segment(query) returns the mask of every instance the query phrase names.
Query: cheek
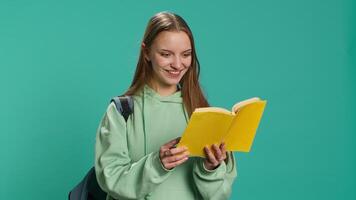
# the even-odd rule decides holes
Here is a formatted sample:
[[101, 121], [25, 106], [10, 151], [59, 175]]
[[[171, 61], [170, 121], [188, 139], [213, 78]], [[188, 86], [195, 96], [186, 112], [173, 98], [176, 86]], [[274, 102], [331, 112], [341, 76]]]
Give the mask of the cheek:
[[184, 59], [183, 62], [184, 66], [189, 67], [191, 66], [191, 63], [192, 59], [190, 58], [186, 58], [188, 59]]
[[164, 67], [170, 64], [170, 63], [169, 59], [164, 58], [160, 57], [156, 57], [151, 61], [156, 65], [162, 67]]
[[184, 76], [191, 67], [192, 66], [188, 65], [187, 66], [182, 72], [182, 76]]

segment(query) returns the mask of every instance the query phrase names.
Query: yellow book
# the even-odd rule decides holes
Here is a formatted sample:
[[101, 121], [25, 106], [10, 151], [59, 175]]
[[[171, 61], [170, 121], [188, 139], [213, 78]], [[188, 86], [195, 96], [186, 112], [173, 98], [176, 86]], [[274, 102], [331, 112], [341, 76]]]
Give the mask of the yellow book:
[[254, 97], [237, 103], [232, 107], [232, 112], [225, 109], [216, 107], [198, 108], [194, 111], [178, 145], [176, 146], [187, 146], [191, 156], [206, 157], [203, 148], [208, 145], [209, 149], [213, 143], [218, 145], [223, 141], [225, 142], [227, 151], [234, 151], [249, 152], [251, 148], [256, 132], [266, 104], [266, 100], [262, 100], [258, 97]]

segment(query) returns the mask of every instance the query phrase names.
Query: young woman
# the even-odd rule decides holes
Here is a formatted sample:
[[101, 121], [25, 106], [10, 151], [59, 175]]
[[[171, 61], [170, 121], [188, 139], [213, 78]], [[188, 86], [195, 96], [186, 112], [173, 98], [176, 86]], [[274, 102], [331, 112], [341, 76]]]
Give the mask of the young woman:
[[186, 126], [190, 116], [195, 108], [209, 106], [200, 87], [198, 79], [200, 67], [195, 49], [192, 32], [185, 21], [178, 15], [167, 12], [161, 12], [151, 18], [146, 29], [135, 74], [131, 86], [125, 94], [133, 97], [134, 105], [133, 113], [129, 117], [127, 122], [117, 110], [114, 103], [110, 103], [98, 129], [96, 143], [95, 169], [98, 182], [101, 188], [108, 193], [107, 199], [178, 199], [182, 200], [197, 199], [229, 199], [232, 183], [236, 176], [236, 167], [234, 157], [231, 152], [226, 152], [224, 144], [204, 148], [207, 158], [189, 157], [189, 150], [183, 147], [175, 147]]

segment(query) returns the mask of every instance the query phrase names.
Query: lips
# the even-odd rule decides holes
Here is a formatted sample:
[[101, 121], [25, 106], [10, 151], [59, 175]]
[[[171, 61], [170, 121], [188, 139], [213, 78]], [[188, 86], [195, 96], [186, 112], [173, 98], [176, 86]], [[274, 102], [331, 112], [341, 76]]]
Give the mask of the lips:
[[174, 78], [178, 78], [179, 77], [181, 72], [183, 71], [181, 70], [164, 70], [169, 77]]

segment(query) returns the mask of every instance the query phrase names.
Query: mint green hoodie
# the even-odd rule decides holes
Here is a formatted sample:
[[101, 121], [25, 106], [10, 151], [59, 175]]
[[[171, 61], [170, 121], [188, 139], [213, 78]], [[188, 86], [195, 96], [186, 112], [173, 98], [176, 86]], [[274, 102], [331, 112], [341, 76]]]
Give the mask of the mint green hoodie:
[[103, 117], [98, 129], [96, 138], [95, 161], [95, 169], [99, 185], [109, 194], [107, 200], [116, 199], [122, 200], [131, 199], [166, 199], [173, 200], [177, 199], [181, 200], [200, 199], [228, 199], [230, 195], [232, 183], [236, 176], [236, 169], [235, 160], [233, 154], [229, 152], [228, 161], [223, 163], [215, 170], [209, 170], [205, 169], [202, 158], [191, 157], [184, 163], [171, 170], [167, 170], [163, 167], [159, 158], [159, 150], [160, 146], [177, 137], [181, 136], [187, 124], [187, 115], [182, 102], [181, 92], [179, 91], [169, 96], [161, 96], [148, 86], [146, 84], [142, 90], [133, 96], [134, 104], [134, 111], [130, 116], [127, 121], [117, 111], [114, 103], [111, 103]]

